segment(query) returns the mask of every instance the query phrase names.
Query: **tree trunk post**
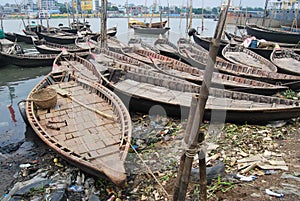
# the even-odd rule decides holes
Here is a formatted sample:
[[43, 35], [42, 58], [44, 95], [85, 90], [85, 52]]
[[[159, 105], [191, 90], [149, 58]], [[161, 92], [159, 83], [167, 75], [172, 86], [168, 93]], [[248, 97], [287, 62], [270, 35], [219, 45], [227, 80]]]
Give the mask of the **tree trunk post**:
[[101, 20], [101, 37], [100, 44], [101, 48], [106, 48], [107, 46], [107, 0], [101, 0], [101, 6], [102, 10], [101, 15], [102, 13]]

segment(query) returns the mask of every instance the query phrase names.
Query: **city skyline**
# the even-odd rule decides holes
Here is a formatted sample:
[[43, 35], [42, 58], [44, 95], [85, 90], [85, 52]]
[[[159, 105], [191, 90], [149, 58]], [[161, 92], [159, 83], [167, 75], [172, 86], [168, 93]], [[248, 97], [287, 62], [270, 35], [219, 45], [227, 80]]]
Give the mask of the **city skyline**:
[[[246, 7], [244, 6], [253, 7], [264, 7], [266, 1], [262, 0], [252, 0], [248, 1], [242, 0], [231, 0], [233, 6], [239, 6], [239, 5], [241, 1], [241, 6]], [[221, 2], [224, 2], [224, 0], [194, 0], [193, 3], [193, 7], [197, 8], [202, 7], [202, 1], [204, 1], [204, 7], [215, 7], [220, 6]], [[163, 6], [167, 6], [167, 1], [171, 5], [182, 7], [182, 5], [186, 6], [186, 0], [156, 0], [158, 4]], [[15, 1], [7, 0], [0, 0], [0, 4], [3, 5], [7, 3], [11, 4], [24, 2], [22, 1], [24, 0], [13, 0]], [[129, 3], [133, 3], [136, 5], [144, 5], [146, 1], [142, 2], [141, 0], [128, 0]], [[123, 1], [123, 3], [120, 3], [120, 0], [110, 0], [108, 1], [118, 5], [121, 4], [125, 4], [126, 1]], [[147, 6], [150, 6], [155, 0], [147, 0]], [[58, 0], [58, 2], [62, 3], [72, 1], [70, 0]], [[32, 0], [36, 3], [38, 1], [36, 0]], [[190, 2], [190, 0], [187, 1]]]

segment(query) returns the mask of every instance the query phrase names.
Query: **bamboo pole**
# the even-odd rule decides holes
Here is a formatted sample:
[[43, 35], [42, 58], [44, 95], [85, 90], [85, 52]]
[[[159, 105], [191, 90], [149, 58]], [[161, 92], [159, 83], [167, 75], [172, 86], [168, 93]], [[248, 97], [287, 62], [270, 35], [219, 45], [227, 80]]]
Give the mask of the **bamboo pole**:
[[185, 8], [186, 12], [186, 33], [188, 32], [188, 28], [189, 24], [188, 26], [189, 22], [189, 11], [188, 13], [189, 4], [188, 0], [187, 0], [186, 5], [186, 10]]
[[[169, 2], [167, 3], [168, 7], [168, 19], [167, 17], [168, 21], [168, 27], [170, 27], [170, 6]], [[170, 33], [169, 31], [168, 34]]]
[[267, 13], [268, 1], [268, 0], [265, 1], [264, 14], [262, 22], [262, 26], [265, 26], [265, 21]]
[[[195, 113], [197, 109], [197, 103], [199, 99], [199, 97], [200, 96], [196, 95], [192, 97], [191, 107], [190, 107], [188, 120], [185, 132], [184, 142], [187, 146], [188, 144], [192, 126], [193, 123], [192, 122], [195, 115]], [[180, 159], [180, 164], [178, 172], [176, 179], [173, 195], [173, 201], [177, 201], [178, 200], [178, 196], [180, 185], [180, 184], [182, 177], [182, 173], [184, 169], [184, 166], [186, 157], [185, 153], [183, 153]]]
[[201, 30], [203, 33], [204, 29], [204, 0], [202, 0], [202, 14], [201, 18], [202, 22]]
[[189, 31], [192, 27], [192, 14], [193, 4], [192, 0], [190, 0], [190, 13], [189, 11], [190, 16], [190, 20], [188, 29]]
[[100, 44], [101, 48], [106, 48], [107, 46], [107, 0], [101, 0], [101, 7], [102, 9], [101, 16], [102, 14], [101, 19], [101, 37]]
[[3, 13], [1, 13], [1, 30], [4, 31], [3, 22]]
[[76, 0], [76, 28], [78, 32], [79, 30], [79, 19], [78, 6], [78, 0]]
[[65, 2], [67, 12], [68, 22], [68, 26], [70, 29], [70, 22], [69, 9], [68, 4], [69, 3]]
[[[199, 129], [203, 120], [206, 102], [208, 98], [210, 85], [211, 85], [211, 80], [218, 51], [220, 45], [220, 41], [226, 20], [227, 12], [230, 4], [230, 0], [229, 0], [226, 9], [221, 10], [219, 20], [216, 29], [214, 37], [212, 40], [210, 45], [209, 58], [204, 74], [204, 82], [203, 82], [200, 90], [199, 99], [196, 104], [196, 110], [194, 116], [190, 118], [193, 119], [192, 124], [187, 127], [191, 128], [190, 133], [189, 139], [188, 148], [185, 153], [185, 160], [184, 167], [182, 171], [177, 174], [181, 176], [180, 180], [179, 191], [174, 192], [173, 201], [184, 201], [186, 194], [189, 181], [190, 173], [194, 156], [195, 148], [196, 150], [198, 143], [199, 138], [202, 144], [204, 137], [204, 133], [199, 133]], [[199, 160], [200, 164], [199, 163], [200, 172], [199, 170], [200, 178], [200, 192], [201, 200], [204, 201], [207, 199], [206, 192], [206, 172], [205, 153], [202, 151], [200, 151], [199, 156], [200, 156]]]

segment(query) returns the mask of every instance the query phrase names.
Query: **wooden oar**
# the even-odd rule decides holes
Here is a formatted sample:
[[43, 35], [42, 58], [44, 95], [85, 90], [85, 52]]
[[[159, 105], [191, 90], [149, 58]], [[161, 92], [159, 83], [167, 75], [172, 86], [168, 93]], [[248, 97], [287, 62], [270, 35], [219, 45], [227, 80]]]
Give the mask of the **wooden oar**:
[[54, 88], [57, 92], [60, 95], [64, 97], [68, 97], [69, 98], [78, 104], [89, 110], [94, 112], [100, 115], [101, 115], [101, 116], [114, 121], [115, 120], [113, 116], [110, 115], [93, 108], [88, 106], [85, 104], [81, 102], [75, 98], [71, 96], [70, 92], [66, 91], [67, 90], [62, 89], [55, 85], [52, 85], [51, 88]]

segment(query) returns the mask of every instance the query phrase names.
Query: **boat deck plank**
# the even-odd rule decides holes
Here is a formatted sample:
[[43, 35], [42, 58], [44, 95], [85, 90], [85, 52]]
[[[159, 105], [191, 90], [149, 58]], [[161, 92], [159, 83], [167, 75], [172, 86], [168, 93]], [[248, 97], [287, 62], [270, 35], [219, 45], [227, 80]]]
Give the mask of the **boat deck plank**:
[[[59, 94], [56, 108], [50, 113], [45, 110], [38, 110], [38, 114], [41, 120], [40, 123], [45, 125], [46, 131], [52, 138], [60, 142], [63, 146], [72, 147], [73, 151], [81, 155], [85, 155], [88, 157], [91, 151], [97, 151], [97, 158], [100, 158], [111, 153], [119, 153], [119, 143], [121, 132], [119, 128], [115, 125], [114, 121], [100, 116], [93, 111], [89, 110], [75, 102], [60, 95]], [[71, 96], [77, 100], [94, 109], [101, 109], [102, 112], [105, 112], [109, 115], [113, 115], [112, 110], [112, 106], [95, 94], [91, 94], [88, 90], [83, 90], [82, 86], [78, 85], [74, 82], [67, 82], [58, 84], [59, 88], [70, 92]], [[59, 122], [61, 123], [49, 123], [49, 121], [55, 122]], [[66, 120], [67, 125], [61, 122]], [[84, 122], [83, 126], [76, 126], [81, 124]], [[61, 107], [63, 105], [66, 107]], [[80, 122], [80, 124], [76, 123]]]
[[300, 75], [300, 62], [298, 60], [291, 58], [282, 58], [278, 59], [274, 59], [273, 62], [275, 65], [280, 66], [287, 66], [285, 67], [291, 71], [298, 72]]
[[269, 67], [265, 65], [257, 59], [256, 59], [249, 55], [245, 53], [241, 52], [226, 52], [226, 56], [237, 62], [238, 62], [242, 64], [251, 66], [263, 69], [268, 69]]
[[[134, 94], [151, 99], [162, 102], [166, 102], [174, 104], [179, 104], [182, 106], [189, 107], [191, 103], [192, 93], [190, 92], [185, 92], [168, 89], [163, 87], [155, 86], [147, 83], [143, 83], [128, 79], [126, 79], [114, 84], [118, 90], [123, 90], [130, 94]], [[207, 101], [206, 108], [222, 109], [227, 108], [235, 108], [239, 110], [251, 109], [256, 108], [268, 108], [272, 107], [277, 108], [290, 107], [294, 106], [289, 106], [277, 104], [265, 103], [259, 103], [249, 100], [241, 100], [229, 98], [209, 96]]]

